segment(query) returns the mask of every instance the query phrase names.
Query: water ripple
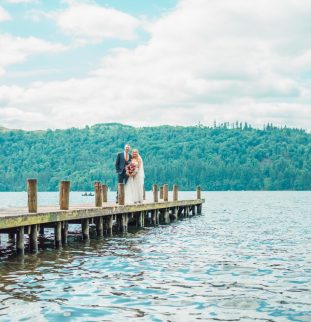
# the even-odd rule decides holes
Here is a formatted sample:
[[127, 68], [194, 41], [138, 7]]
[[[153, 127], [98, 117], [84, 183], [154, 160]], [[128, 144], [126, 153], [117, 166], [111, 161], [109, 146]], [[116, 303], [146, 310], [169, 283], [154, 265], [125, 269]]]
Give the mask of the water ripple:
[[141, 231], [108, 239], [85, 242], [77, 240], [60, 250], [48, 249], [36, 255], [27, 255], [23, 258], [5, 255], [0, 264], [0, 321], [196, 321], [311, 321], [311, 197], [311, 193], [274, 192], [270, 193], [206, 193], [206, 202], [202, 215], [156, 228], [147, 228]]

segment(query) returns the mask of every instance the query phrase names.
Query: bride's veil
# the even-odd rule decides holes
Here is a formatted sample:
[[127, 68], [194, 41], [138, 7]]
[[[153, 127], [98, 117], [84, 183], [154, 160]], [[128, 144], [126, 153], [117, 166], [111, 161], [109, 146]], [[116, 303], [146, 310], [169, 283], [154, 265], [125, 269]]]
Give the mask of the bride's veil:
[[144, 167], [143, 161], [140, 155], [141, 166], [140, 164], [139, 177], [139, 179], [142, 185], [144, 184], [144, 180], [145, 176]]

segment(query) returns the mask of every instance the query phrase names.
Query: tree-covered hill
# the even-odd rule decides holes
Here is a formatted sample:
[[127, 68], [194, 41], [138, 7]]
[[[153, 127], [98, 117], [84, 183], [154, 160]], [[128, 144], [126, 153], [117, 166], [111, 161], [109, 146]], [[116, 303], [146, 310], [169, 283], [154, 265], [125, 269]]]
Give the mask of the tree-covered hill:
[[311, 190], [311, 135], [302, 130], [284, 128], [280, 129], [269, 125], [262, 130], [252, 128], [246, 124], [237, 123], [229, 128], [228, 124], [211, 127], [196, 126], [190, 127], [179, 127], [167, 126], [136, 128], [119, 124], [99, 124], [81, 129], [73, 128], [65, 130], [29, 131], [0, 129], [0, 191], [15, 191], [26, 190], [26, 178], [38, 178], [40, 191], [58, 190], [59, 180], [71, 180], [73, 190], [91, 190], [95, 180], [105, 182], [113, 190], [116, 186], [116, 177], [114, 167], [116, 153], [122, 150], [125, 143], [130, 143], [133, 148], [138, 148], [144, 160], [146, 176], [146, 188], [150, 189], [153, 183], [164, 184], [162, 183], [178, 184], [182, 190], [191, 190], [200, 184], [204, 190]]

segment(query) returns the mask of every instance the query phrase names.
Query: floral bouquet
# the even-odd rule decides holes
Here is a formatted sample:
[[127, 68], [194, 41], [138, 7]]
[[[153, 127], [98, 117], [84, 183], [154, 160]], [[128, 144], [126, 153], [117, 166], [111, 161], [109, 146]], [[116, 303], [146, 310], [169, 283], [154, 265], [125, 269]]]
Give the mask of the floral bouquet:
[[126, 167], [126, 175], [129, 176], [133, 176], [137, 174], [138, 170], [138, 164], [132, 161], [132, 162], [129, 163]]

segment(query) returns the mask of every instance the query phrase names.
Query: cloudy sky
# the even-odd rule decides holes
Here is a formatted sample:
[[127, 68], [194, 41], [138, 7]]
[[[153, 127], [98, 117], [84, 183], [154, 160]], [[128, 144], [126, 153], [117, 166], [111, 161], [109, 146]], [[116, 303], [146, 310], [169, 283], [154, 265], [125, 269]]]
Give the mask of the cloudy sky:
[[246, 121], [258, 127], [269, 122], [311, 130], [311, 0], [70, 0], [0, 0], [0, 125], [11, 128], [36, 129], [77, 127], [107, 122], [117, 122], [138, 126], [166, 124], [193, 125], [200, 123], [209, 125], [215, 121], [222, 122]]

